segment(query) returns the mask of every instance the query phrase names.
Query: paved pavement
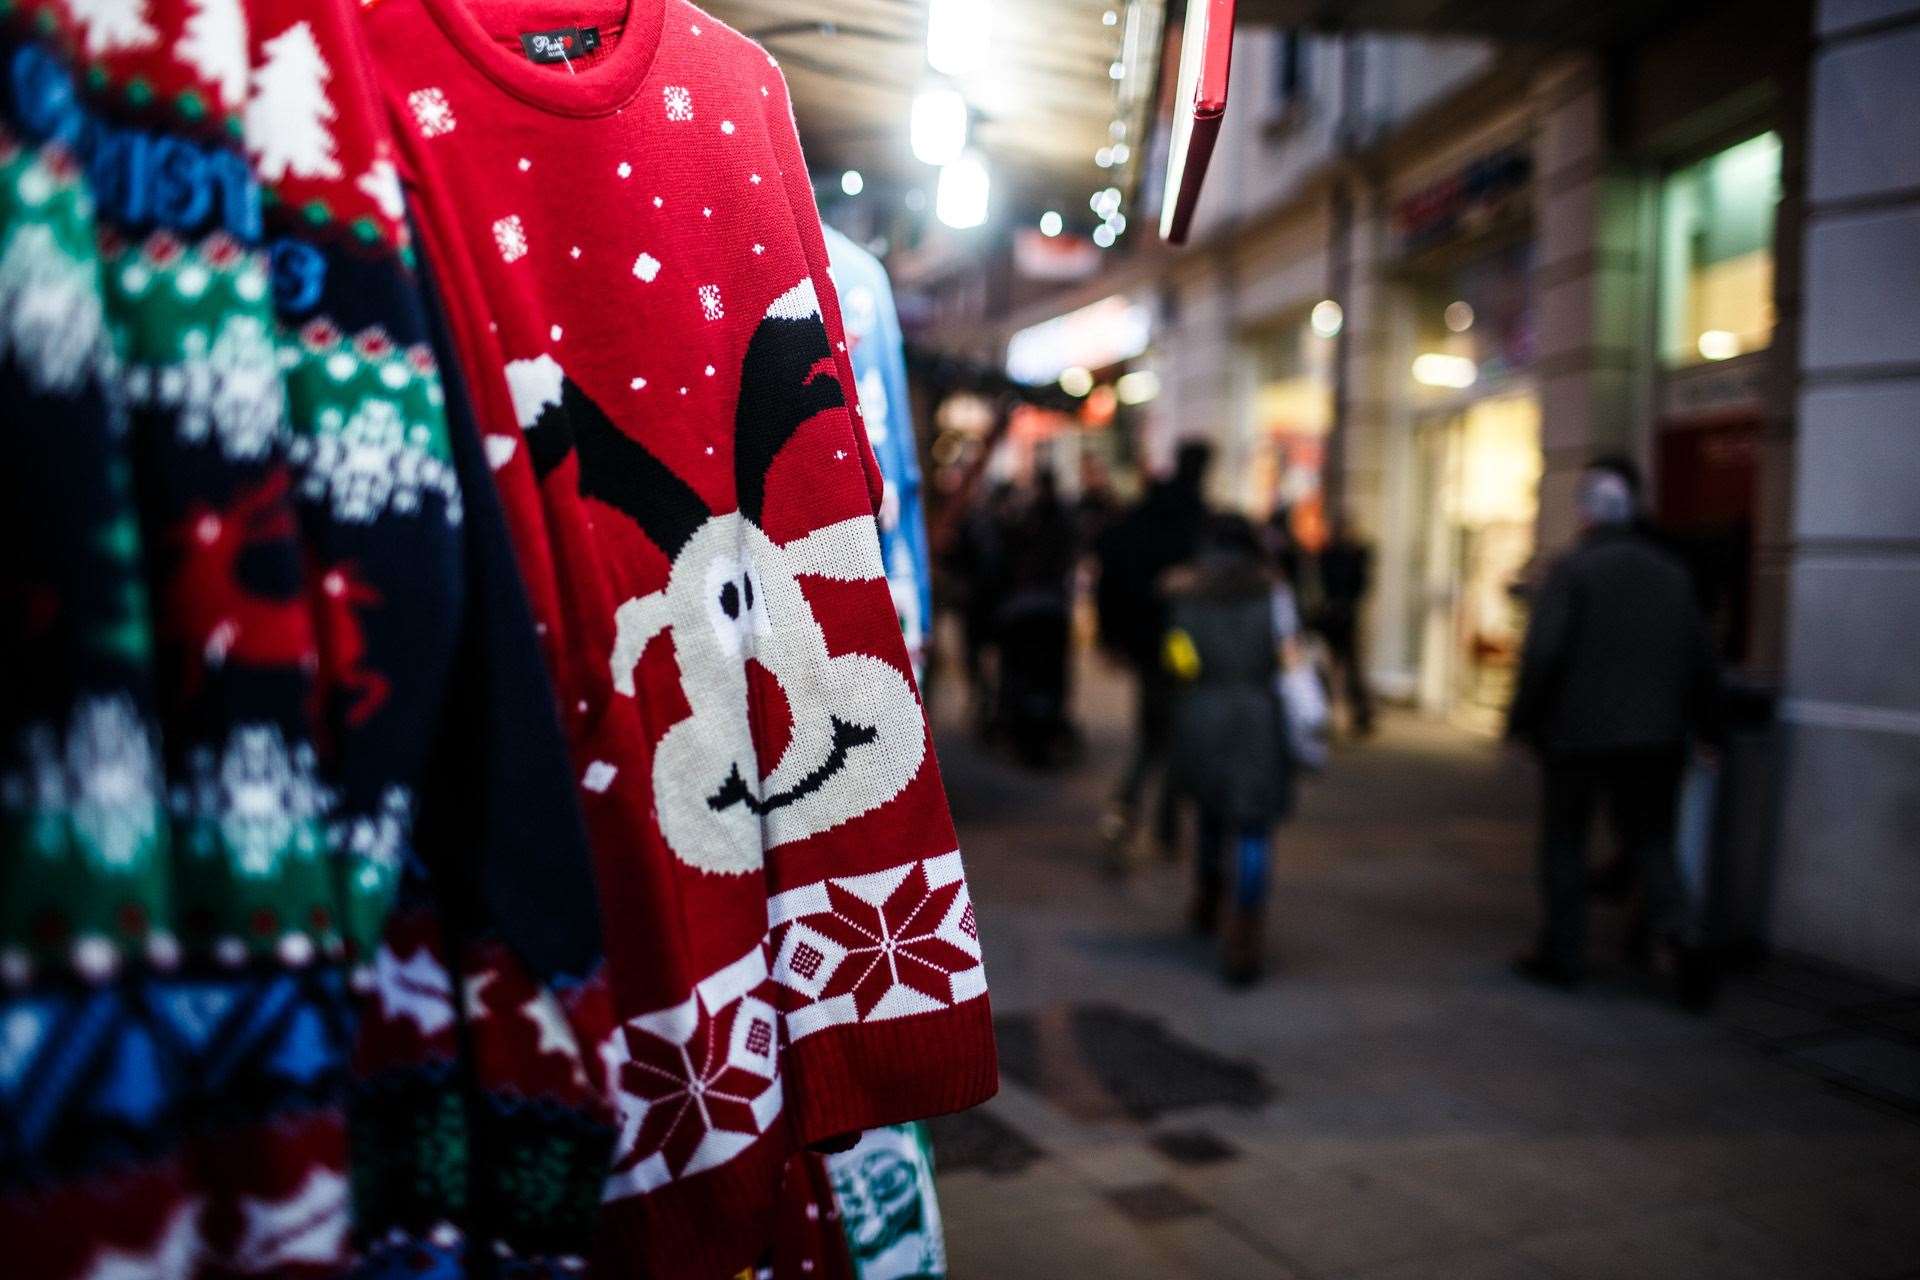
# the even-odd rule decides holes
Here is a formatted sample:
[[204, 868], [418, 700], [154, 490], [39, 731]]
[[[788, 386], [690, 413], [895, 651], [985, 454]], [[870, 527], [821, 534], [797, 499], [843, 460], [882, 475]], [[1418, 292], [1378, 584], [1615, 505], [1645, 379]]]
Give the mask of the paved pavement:
[[[1390, 717], [1375, 743], [1340, 751], [1278, 843], [1268, 941], [1271, 977], [1254, 992], [1227, 992], [1214, 978], [1210, 948], [1182, 934], [1183, 869], [1151, 861], [1120, 885], [1101, 873], [1097, 821], [1123, 746], [1123, 689], [1097, 672], [1081, 684], [1086, 761], [1055, 775], [1030, 774], [979, 749], [957, 724], [958, 689], [940, 699], [941, 751], [980, 909], [1007, 1080], [993, 1103], [935, 1128], [952, 1271], [957, 1280], [1181, 1280], [1200, 1277], [1394, 1280], [1580, 1278], [1920, 1277], [1920, 998], [1783, 966], [1738, 983], [1713, 1018], [1688, 1017], [1630, 975], [1603, 979], [1579, 996], [1531, 990], [1504, 968], [1534, 924], [1528, 850], [1533, 777], [1489, 744], [1411, 717]], [[1602, 956], [1621, 934], [1611, 917], [1594, 930]]]

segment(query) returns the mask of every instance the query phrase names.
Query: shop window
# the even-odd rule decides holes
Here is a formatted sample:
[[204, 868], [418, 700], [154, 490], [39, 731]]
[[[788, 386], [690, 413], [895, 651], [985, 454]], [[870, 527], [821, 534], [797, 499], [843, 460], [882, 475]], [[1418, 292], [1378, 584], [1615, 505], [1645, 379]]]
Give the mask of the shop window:
[[1661, 212], [1661, 348], [1666, 364], [1678, 366], [1731, 358], [1768, 347], [1774, 325], [1774, 229], [1780, 190], [1780, 142], [1777, 134], [1768, 132], [1673, 173], [1665, 182]]
[[1267, 119], [1268, 127], [1283, 126], [1295, 120], [1304, 109], [1311, 94], [1312, 46], [1306, 33], [1300, 28], [1290, 28], [1276, 33], [1273, 39], [1269, 104]]

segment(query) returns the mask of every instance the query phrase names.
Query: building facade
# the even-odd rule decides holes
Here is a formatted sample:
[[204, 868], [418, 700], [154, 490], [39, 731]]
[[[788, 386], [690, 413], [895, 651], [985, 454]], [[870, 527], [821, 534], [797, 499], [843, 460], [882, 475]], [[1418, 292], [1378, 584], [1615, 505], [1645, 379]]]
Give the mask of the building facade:
[[1101, 302], [1152, 318], [1139, 355], [1089, 372], [1095, 395], [1120, 372], [1151, 370], [1159, 394], [1139, 408], [1126, 450], [1150, 470], [1187, 436], [1215, 443], [1214, 500], [1266, 518], [1276, 512], [1309, 544], [1343, 519], [1374, 547], [1375, 585], [1366, 624], [1368, 672], [1381, 694], [1492, 731], [1509, 696], [1530, 582], [1575, 537], [1573, 486], [1596, 454], [1625, 454], [1648, 476], [1650, 513], [1693, 568], [1744, 710], [1727, 777], [1725, 906], [1735, 933], [1907, 982], [1920, 974], [1920, 666], [1900, 650], [1920, 618], [1920, 132], [1920, 2], [1761, 0], [1698, 7], [1599, 49], [1548, 52], [1450, 35], [1243, 30], [1236, 41], [1234, 94], [1189, 247], [1134, 251], [1096, 278], [989, 323], [995, 341]]

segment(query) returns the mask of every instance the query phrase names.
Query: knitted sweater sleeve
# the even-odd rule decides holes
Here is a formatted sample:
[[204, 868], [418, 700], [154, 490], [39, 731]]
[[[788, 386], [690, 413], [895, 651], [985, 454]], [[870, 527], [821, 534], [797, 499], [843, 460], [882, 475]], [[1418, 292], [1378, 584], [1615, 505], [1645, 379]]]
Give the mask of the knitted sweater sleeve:
[[[997, 1088], [997, 1064], [976, 920], [923, 709], [915, 699], [911, 704], [920, 761], [905, 784], [828, 830], [767, 852], [771, 965], [791, 1042], [785, 1060], [789, 1114], [802, 1142], [961, 1109], [990, 1097]], [[829, 282], [827, 250], [783, 83], [769, 119], [796, 227], [813, 277], [875, 511], [883, 492], [881, 474], [853, 397], [855, 385], [837, 298]], [[815, 614], [833, 617], [838, 635], [859, 635], [859, 649], [907, 678], [908, 658], [878, 557], [877, 527], [867, 522], [864, 537], [871, 538], [871, 577], [842, 581], [838, 570], [807, 578]], [[887, 701], [825, 683], [808, 693], [839, 723], [885, 722]], [[890, 939], [913, 954], [898, 964], [889, 963], [873, 939]], [[881, 737], [898, 750], [901, 734], [882, 730]]]

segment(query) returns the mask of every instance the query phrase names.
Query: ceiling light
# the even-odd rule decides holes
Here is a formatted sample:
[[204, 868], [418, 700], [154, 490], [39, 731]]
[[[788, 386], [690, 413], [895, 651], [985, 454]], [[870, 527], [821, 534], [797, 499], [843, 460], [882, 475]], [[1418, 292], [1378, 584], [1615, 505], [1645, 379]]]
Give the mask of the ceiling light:
[[1042, 234], [1050, 238], [1060, 235], [1064, 226], [1064, 221], [1060, 212], [1049, 210], [1042, 214], [1039, 220], [1039, 228]]
[[1090, 199], [1089, 204], [1094, 213], [1103, 218], [1109, 217], [1120, 208], [1122, 193], [1115, 187], [1108, 187], [1094, 194]]
[[1115, 242], [1116, 236], [1111, 226], [1103, 223], [1095, 228], [1092, 234], [1093, 241], [1100, 248], [1110, 248]]
[[1475, 313], [1471, 305], [1462, 300], [1457, 300], [1447, 305], [1443, 313], [1444, 321], [1448, 329], [1461, 334], [1471, 328], [1475, 320]]
[[1097, 167], [1103, 168], [1110, 168], [1114, 162], [1111, 147], [1101, 147], [1094, 153], [1094, 161]]
[[1114, 385], [1120, 404], [1135, 405], [1151, 402], [1160, 392], [1160, 381], [1156, 372], [1146, 369], [1133, 371], [1121, 376]]
[[1112, 27], [1118, 24], [1118, 15], [1116, 11], [1109, 9], [1104, 12], [1102, 16], [1102, 22], [1104, 26]]
[[842, 174], [840, 185], [843, 193], [849, 196], [858, 196], [864, 188], [864, 178], [858, 170], [849, 169]]
[[1740, 341], [1738, 335], [1726, 330], [1716, 329], [1709, 329], [1702, 332], [1697, 339], [1697, 349], [1703, 358], [1709, 360], [1722, 360], [1731, 358], [1740, 354]]
[[1117, 235], [1124, 234], [1127, 226], [1127, 220], [1124, 214], [1116, 212], [1107, 219], [1106, 224]]
[[1124, 78], [1126, 72], [1124, 63], [1120, 61], [1114, 61], [1109, 68], [1109, 75], [1112, 80], [1118, 81]]
[[1417, 355], [1412, 364], [1412, 377], [1424, 385], [1455, 389], [1461, 389], [1472, 386], [1477, 379], [1477, 365], [1469, 357], [1432, 352]]
[[986, 63], [991, 38], [992, 8], [986, 0], [930, 0], [926, 59], [932, 68], [947, 75], [961, 76], [975, 70]]
[[969, 116], [966, 101], [958, 91], [945, 87], [925, 90], [914, 98], [910, 113], [910, 141], [913, 154], [921, 162], [937, 167], [951, 163], [964, 151], [968, 140]]
[[1113, 163], [1117, 165], [1124, 165], [1130, 157], [1130, 148], [1123, 142], [1114, 144], [1111, 149], [1111, 158]]
[[1336, 337], [1343, 327], [1344, 313], [1339, 303], [1331, 299], [1325, 299], [1314, 305], [1310, 314], [1310, 325], [1314, 333], [1324, 338]]
[[1080, 366], [1072, 366], [1062, 371], [1058, 378], [1059, 387], [1068, 394], [1077, 397], [1086, 395], [1093, 389], [1094, 379], [1090, 371]]
[[941, 169], [936, 195], [936, 212], [941, 222], [956, 229], [967, 229], [981, 225], [987, 219], [991, 180], [985, 161], [977, 151], [968, 150]]

